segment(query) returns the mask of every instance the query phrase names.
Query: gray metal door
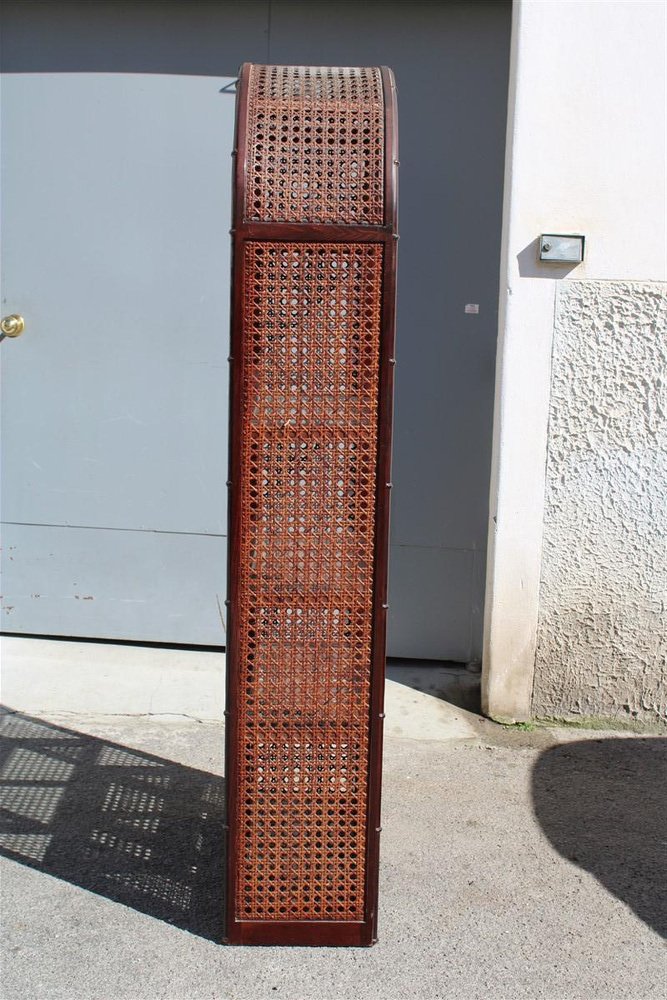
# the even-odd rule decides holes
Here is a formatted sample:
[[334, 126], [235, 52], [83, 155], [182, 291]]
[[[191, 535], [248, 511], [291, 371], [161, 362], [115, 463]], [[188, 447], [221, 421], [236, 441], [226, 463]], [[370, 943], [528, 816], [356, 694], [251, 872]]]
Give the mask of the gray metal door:
[[[397, 79], [400, 163], [397, 346], [389, 594], [388, 645], [390, 655], [464, 661], [481, 655], [495, 356], [510, 23], [509, 2], [454, 3], [411, 0], [381, 4], [332, 0], [318, 5], [282, 0], [272, 3], [270, 46], [271, 62], [328, 65], [391, 65]], [[478, 306], [478, 312], [466, 312], [466, 305]]]
[[331, 65], [391, 65], [398, 82], [401, 159], [401, 192], [389, 638], [391, 655], [466, 660], [480, 653], [491, 440], [510, 17], [510, 3], [372, 2], [257, 0], [155, 4], [146, 0], [61, 1], [52, 5], [5, 0], [3, 41], [4, 283], [2, 313], [24, 313], [27, 329], [19, 340], [2, 342], [3, 414], [4, 630], [193, 643], [224, 642], [219, 603], [224, 596], [229, 208], [232, 92], [220, 93], [242, 61]]
[[3, 82], [3, 313], [22, 313], [27, 327], [20, 339], [2, 341], [3, 466], [4, 630], [199, 643], [224, 643], [220, 609], [224, 602], [230, 173], [234, 96], [228, 77], [79, 73], [5, 75]]

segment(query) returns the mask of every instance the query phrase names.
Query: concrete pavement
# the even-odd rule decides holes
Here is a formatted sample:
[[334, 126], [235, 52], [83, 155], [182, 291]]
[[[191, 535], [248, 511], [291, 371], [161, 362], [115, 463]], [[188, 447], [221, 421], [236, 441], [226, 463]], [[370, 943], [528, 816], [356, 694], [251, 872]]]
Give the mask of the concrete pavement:
[[[4, 636], [0, 640], [2, 656], [2, 702], [27, 713], [53, 713], [63, 716], [95, 715], [182, 717], [206, 722], [223, 720], [225, 685], [225, 653], [199, 649], [193, 650], [88, 642], [77, 642]], [[473, 737], [475, 730], [467, 716], [457, 706], [472, 707], [478, 699], [480, 677], [461, 668], [395, 661], [387, 667], [385, 734], [391, 737], [430, 739]]]
[[372, 949], [229, 948], [219, 945], [221, 905], [222, 724], [174, 715], [76, 714], [50, 710], [10, 711], [4, 716], [2, 863], [3, 997], [9, 1000], [302, 1000], [483, 1000], [521, 998], [555, 1000], [662, 1000], [666, 994], [664, 879], [665, 739], [567, 730], [510, 731], [443, 702], [424, 733], [418, 732], [428, 692], [404, 686], [402, 736], [389, 728], [385, 757], [379, 943]]

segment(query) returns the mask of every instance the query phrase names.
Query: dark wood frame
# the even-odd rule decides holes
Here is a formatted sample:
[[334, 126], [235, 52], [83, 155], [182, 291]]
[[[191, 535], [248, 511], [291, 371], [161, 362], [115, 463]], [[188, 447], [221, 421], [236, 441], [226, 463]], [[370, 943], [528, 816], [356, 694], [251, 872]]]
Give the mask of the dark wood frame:
[[[232, 240], [232, 288], [230, 382], [228, 554], [226, 721], [227, 878], [225, 942], [230, 944], [371, 946], [377, 939], [379, 855], [384, 687], [386, 636], [390, 478], [394, 365], [397, 234], [397, 176], [398, 172], [396, 94], [393, 72], [385, 66], [381, 68], [385, 107], [384, 225], [298, 224], [244, 221], [246, 175], [248, 79], [251, 64], [241, 66], [237, 91]], [[243, 243], [251, 239], [258, 240], [330, 242], [370, 242], [384, 245], [379, 387], [374, 556], [373, 623], [369, 733], [369, 762], [367, 808], [366, 887], [364, 921], [239, 921], [235, 919], [235, 881], [238, 853], [235, 825], [238, 800], [238, 776], [230, 765], [238, 742], [239, 635], [234, 613], [239, 567], [240, 514], [239, 499], [241, 424], [243, 298]]]

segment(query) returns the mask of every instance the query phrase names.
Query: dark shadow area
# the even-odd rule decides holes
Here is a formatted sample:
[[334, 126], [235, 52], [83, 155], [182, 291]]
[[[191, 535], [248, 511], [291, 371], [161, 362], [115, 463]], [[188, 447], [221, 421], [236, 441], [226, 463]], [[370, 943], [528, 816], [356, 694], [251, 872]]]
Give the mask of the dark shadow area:
[[481, 710], [481, 674], [469, 671], [463, 664], [452, 661], [427, 661], [404, 658], [390, 658], [386, 664], [386, 677], [390, 680], [449, 703], [467, 711], [479, 714]]
[[221, 942], [223, 925], [224, 821], [223, 778], [8, 710], [2, 710], [0, 764], [0, 853], [6, 857], [211, 940]]
[[667, 738], [620, 738], [578, 742], [554, 747], [542, 753], [533, 770], [532, 789], [535, 814], [549, 840], [560, 854], [595, 876], [605, 888], [630, 907], [639, 918], [663, 936], [667, 936], [667, 853], [665, 849], [667, 806]]

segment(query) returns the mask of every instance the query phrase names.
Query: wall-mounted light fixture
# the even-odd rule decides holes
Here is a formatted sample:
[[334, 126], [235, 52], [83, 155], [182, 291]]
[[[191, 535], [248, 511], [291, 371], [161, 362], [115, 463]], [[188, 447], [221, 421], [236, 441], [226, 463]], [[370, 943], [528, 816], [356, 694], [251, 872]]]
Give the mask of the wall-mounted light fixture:
[[539, 259], [546, 262], [561, 263], [581, 263], [584, 258], [584, 245], [585, 239], [584, 235], [542, 234], [539, 239]]

